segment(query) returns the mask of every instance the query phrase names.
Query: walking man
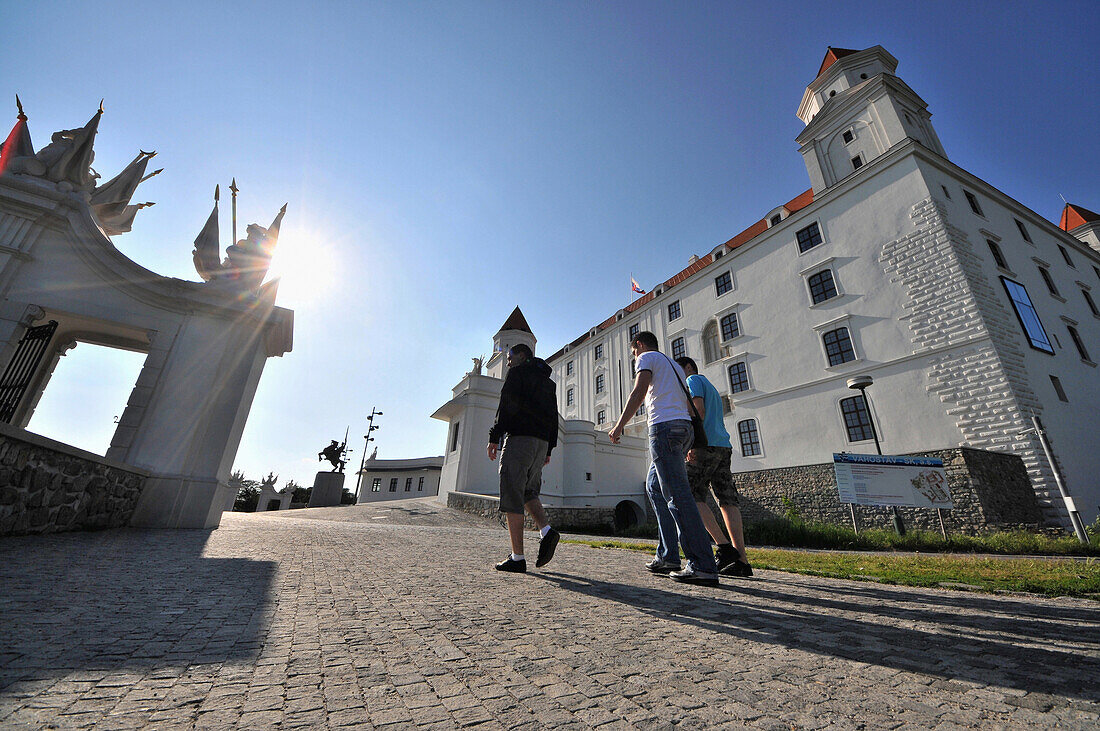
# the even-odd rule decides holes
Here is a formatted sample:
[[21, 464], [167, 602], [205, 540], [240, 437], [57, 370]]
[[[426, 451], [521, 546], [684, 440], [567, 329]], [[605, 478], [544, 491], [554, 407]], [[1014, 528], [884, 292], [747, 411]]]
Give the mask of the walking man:
[[521, 573], [526, 572], [523, 531], [524, 507], [530, 513], [542, 536], [536, 566], [541, 568], [552, 559], [560, 537], [559, 533], [551, 527], [539, 498], [542, 468], [550, 462], [550, 453], [557, 443], [558, 419], [555, 385], [550, 378], [551, 368], [541, 359], [535, 357], [527, 344], [516, 344], [507, 353], [508, 372], [503, 385], [495, 425], [490, 429], [487, 453], [490, 460], [496, 460], [501, 437], [507, 435], [499, 459], [500, 496], [499, 510], [506, 515], [512, 550], [511, 556], [494, 567], [500, 571]]
[[[716, 544], [716, 560], [719, 574], [740, 577], [752, 577], [752, 570], [746, 557], [739, 501], [731, 470], [732, 450], [729, 432], [725, 429], [720, 394], [707, 378], [699, 373], [695, 361], [687, 356], [675, 359], [687, 376], [687, 386], [695, 406], [704, 423], [708, 446], [694, 447], [688, 452], [686, 466], [690, 486], [704, 525]], [[708, 490], [712, 492], [721, 512], [732, 543], [722, 531], [706, 501]]]
[[[669, 575], [671, 579], [684, 583], [718, 585], [719, 579], [710, 539], [706, 532], [689, 486], [685, 460], [693, 441], [693, 430], [683, 371], [667, 356], [659, 352], [656, 336], [652, 332], [644, 331], [637, 334], [631, 343], [631, 349], [636, 359], [636, 380], [622, 414], [608, 435], [613, 443], [618, 443], [626, 425], [644, 401], [648, 420], [651, 463], [646, 488], [657, 519], [659, 538], [656, 557], [645, 566], [652, 572]], [[681, 543], [688, 560], [687, 568], [680, 570], [679, 547]]]

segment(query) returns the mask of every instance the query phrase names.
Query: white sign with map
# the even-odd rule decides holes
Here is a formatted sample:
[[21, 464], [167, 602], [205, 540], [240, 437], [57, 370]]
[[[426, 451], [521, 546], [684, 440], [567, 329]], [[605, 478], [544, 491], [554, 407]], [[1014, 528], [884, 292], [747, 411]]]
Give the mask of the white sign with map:
[[834, 454], [834, 465], [840, 501], [859, 505], [898, 506], [952, 509], [953, 505], [942, 460], [929, 458], [886, 455]]

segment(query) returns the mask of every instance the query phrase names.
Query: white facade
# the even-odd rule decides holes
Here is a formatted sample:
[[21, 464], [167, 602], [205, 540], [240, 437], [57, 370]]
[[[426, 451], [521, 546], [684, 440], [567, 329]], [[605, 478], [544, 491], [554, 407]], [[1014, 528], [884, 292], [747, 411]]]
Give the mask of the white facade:
[[[875, 378], [867, 399], [886, 454], [964, 446], [1015, 453], [1023, 458], [1047, 519], [1067, 524], [1067, 514], [1029, 419], [1041, 417], [1070, 491], [1086, 523], [1095, 519], [1100, 503], [1100, 452], [1095, 446], [1100, 410], [1096, 363], [1100, 355], [1100, 320], [1083, 293], [1100, 302], [1100, 253], [948, 160], [934, 131], [924, 102], [892, 73], [898, 62], [880, 47], [858, 52], [830, 53], [798, 110], [807, 127], [798, 139], [813, 187], [737, 236], [690, 263], [689, 267], [550, 357], [564, 420], [590, 420], [606, 431], [618, 417], [633, 380], [629, 346], [631, 327], [653, 331], [667, 354], [677, 339], [732, 406], [725, 423], [733, 437], [735, 472], [828, 462], [835, 451], [874, 452], [870, 438], [850, 441], [842, 409], [856, 393], [846, 388], [846, 380], [857, 373]], [[1053, 354], [1032, 347], [1001, 278], [1023, 284], [1053, 348]], [[853, 359], [830, 365], [823, 338], [837, 338], [841, 327], [848, 331]], [[814, 304], [810, 287], [827, 268], [837, 295]], [[754, 425], [760, 453], [740, 448], [740, 427]], [[645, 416], [638, 416], [626, 433], [642, 434]], [[745, 368], [735, 390], [730, 368]], [[1050, 292], [1040, 270], [1044, 268], [1059, 293]], [[848, 355], [841, 336], [834, 362]], [[989, 242], [994, 243], [1004, 261], [999, 267]], [[1088, 353], [1079, 354], [1070, 327]]]
[[358, 500], [358, 504], [434, 496], [438, 494], [441, 467], [443, 466], [444, 457], [425, 457], [421, 458], [390, 460], [368, 459], [364, 465]]

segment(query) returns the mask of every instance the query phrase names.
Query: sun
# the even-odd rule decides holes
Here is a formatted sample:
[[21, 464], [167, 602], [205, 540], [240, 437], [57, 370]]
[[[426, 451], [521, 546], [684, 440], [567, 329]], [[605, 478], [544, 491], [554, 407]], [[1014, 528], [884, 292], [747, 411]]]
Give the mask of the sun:
[[341, 271], [336, 265], [336, 256], [330, 239], [321, 232], [287, 227], [281, 233], [269, 269], [268, 279], [280, 278], [279, 293], [279, 302], [289, 305], [317, 302], [332, 294], [342, 279]]

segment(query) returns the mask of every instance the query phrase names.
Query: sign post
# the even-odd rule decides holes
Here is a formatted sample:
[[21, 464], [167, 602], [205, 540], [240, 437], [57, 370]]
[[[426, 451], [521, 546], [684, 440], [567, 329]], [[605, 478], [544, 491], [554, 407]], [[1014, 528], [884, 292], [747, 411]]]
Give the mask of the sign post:
[[946, 531], [941, 509], [953, 509], [953, 504], [942, 459], [888, 455], [870, 455], [843, 453], [834, 453], [833, 459], [840, 501], [853, 505], [935, 508], [940, 519], [941, 531], [946, 539]]

